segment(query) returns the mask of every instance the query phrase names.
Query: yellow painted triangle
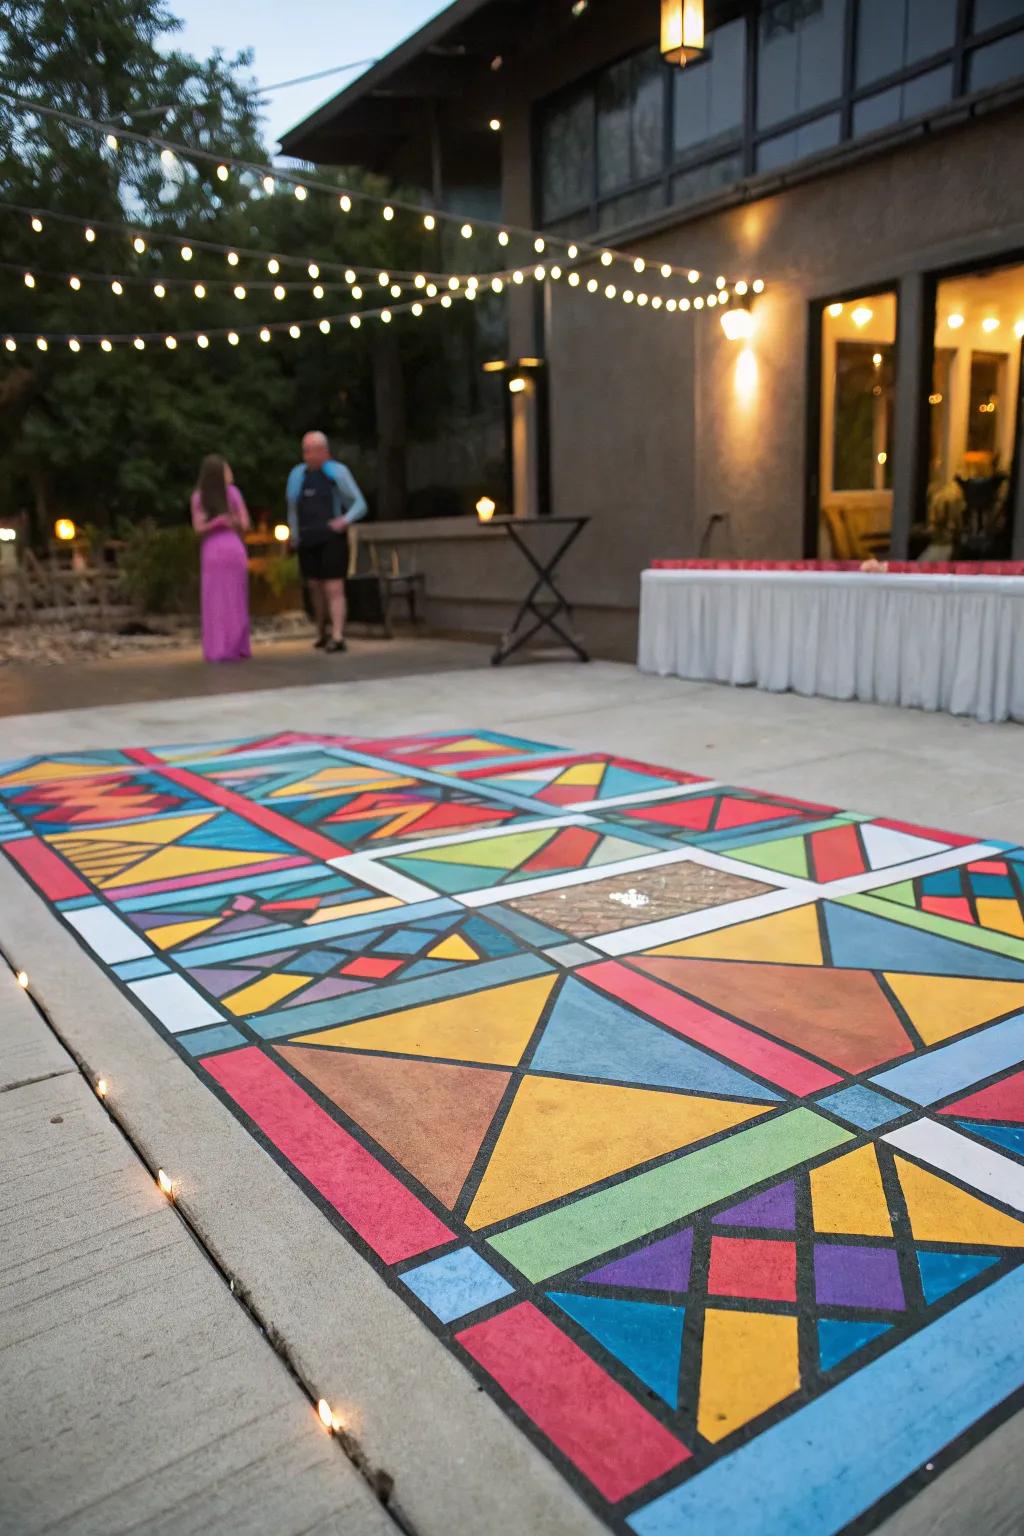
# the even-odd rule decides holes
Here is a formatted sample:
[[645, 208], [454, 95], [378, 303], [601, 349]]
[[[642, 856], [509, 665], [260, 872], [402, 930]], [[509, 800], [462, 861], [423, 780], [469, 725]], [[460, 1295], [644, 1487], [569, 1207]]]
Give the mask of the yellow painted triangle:
[[848, 1234], [892, 1238], [892, 1225], [874, 1146], [866, 1145], [811, 1171], [810, 1177], [814, 1227], [818, 1232]]
[[462, 754], [471, 749], [480, 754], [491, 754], [503, 756], [511, 755], [514, 749], [506, 745], [471, 737], [458, 740], [433, 749], [438, 752], [445, 754]]
[[309, 1043], [356, 1050], [381, 1050], [405, 1055], [439, 1057], [461, 1061], [511, 1066], [519, 1062], [557, 978], [549, 976], [534, 978], [369, 1019], [357, 1023], [295, 1037], [294, 1043]]
[[[205, 812], [194, 815], [175, 817], [165, 817], [146, 822], [134, 822], [129, 824], [96, 829], [89, 828], [87, 835], [92, 842], [113, 843], [128, 842], [159, 847], [169, 844], [208, 822], [216, 812]], [[74, 833], [57, 834], [48, 839], [54, 846], [61, 847], [66, 839], [81, 838], [84, 834], [82, 830]]]
[[304, 921], [303, 926], [313, 926], [334, 920], [340, 917], [350, 917], [389, 909], [403, 904], [399, 898], [387, 896], [366, 898], [362, 901], [320, 908]]
[[797, 1318], [745, 1311], [729, 1311], [709, 1308], [705, 1313], [698, 1408], [697, 1430], [706, 1439], [715, 1444], [800, 1388]]
[[769, 962], [799, 965], [823, 965], [823, 959], [816, 907], [812, 904], [796, 908], [691, 938], [673, 942], [646, 952], [653, 955]]
[[445, 939], [439, 944], [428, 952], [428, 958], [444, 960], [459, 960], [472, 961], [479, 958], [477, 953], [462, 936], [455, 934]]
[[219, 924], [223, 919], [219, 916], [205, 919], [186, 921], [157, 929], [147, 935], [160, 949], [167, 950], [184, 941], [200, 934]]
[[941, 1178], [898, 1156], [895, 1160], [900, 1181], [906, 1199], [911, 1228], [915, 1240], [923, 1242], [978, 1244], [1002, 1247], [1024, 1247], [1024, 1223], [999, 1211]]
[[1024, 938], [1024, 913], [1014, 900], [1005, 898], [977, 898], [976, 902], [980, 924], [986, 928], [1005, 933], [1012, 936]]
[[504, 837], [493, 837], [465, 843], [430, 848], [404, 855], [404, 859], [421, 859], [433, 862], [447, 862], [488, 868], [513, 869], [548, 842], [559, 829], [543, 828], [535, 832], [510, 834]]
[[272, 791], [269, 798], [291, 798], [301, 796], [307, 798], [320, 798], [335, 795], [341, 792], [360, 790], [368, 791], [402, 787], [417, 782], [389, 771], [375, 771], [365, 766], [340, 765], [336, 768], [325, 769], [309, 777], [289, 783]]
[[0, 787], [13, 787], [32, 784], [49, 780], [91, 777], [116, 771], [118, 765], [80, 764], [61, 763], [47, 760], [10, 773], [0, 778]]
[[222, 999], [222, 1004], [237, 1016], [256, 1013], [270, 1008], [311, 980], [310, 976], [274, 973], [247, 985]]
[[1024, 1007], [1024, 982], [885, 973], [885, 979], [925, 1043], [932, 1045]]
[[606, 769], [606, 764], [602, 762], [594, 762], [574, 765], [564, 770], [558, 777], [558, 783], [566, 785], [594, 786], [599, 785]]
[[170, 847], [161, 849], [112, 880], [103, 881], [104, 888], [153, 882], [192, 874], [251, 865], [280, 858], [280, 853], [245, 850], [215, 849], [184, 847]]
[[523, 1078], [467, 1217], [467, 1224], [475, 1230], [545, 1203], [645, 1161], [771, 1112], [768, 1108], [665, 1092], [554, 1078]]

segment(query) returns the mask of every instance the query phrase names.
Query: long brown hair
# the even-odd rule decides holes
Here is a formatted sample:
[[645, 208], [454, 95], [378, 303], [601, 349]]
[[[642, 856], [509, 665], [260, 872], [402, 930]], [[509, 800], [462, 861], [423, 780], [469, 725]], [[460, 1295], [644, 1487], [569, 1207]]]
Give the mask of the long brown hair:
[[212, 519], [218, 516], [229, 514], [229, 507], [225, 477], [226, 461], [221, 455], [211, 454], [204, 457], [200, 467], [197, 488], [201, 506], [207, 518]]

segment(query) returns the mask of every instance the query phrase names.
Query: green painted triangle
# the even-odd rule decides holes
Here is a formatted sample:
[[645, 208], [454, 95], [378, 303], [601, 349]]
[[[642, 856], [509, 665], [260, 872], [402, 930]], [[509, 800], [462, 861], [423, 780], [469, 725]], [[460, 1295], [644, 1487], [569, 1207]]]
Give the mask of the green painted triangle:
[[587, 862], [588, 868], [635, 858], [645, 850], [636, 843], [610, 836], [603, 839]]
[[905, 880], [890, 886], [882, 888], [874, 892], [877, 897], [909, 907], [916, 907], [917, 904], [912, 880]]
[[804, 839], [798, 836], [731, 850], [731, 856], [760, 867], [802, 878], [809, 878], [809, 867]]
[[[441, 862], [501, 869], [515, 868], [545, 845], [559, 829], [545, 829], [433, 848], [403, 855], [403, 862], [421, 859], [432, 863]], [[635, 854], [635, 848], [631, 848], [631, 853]]]

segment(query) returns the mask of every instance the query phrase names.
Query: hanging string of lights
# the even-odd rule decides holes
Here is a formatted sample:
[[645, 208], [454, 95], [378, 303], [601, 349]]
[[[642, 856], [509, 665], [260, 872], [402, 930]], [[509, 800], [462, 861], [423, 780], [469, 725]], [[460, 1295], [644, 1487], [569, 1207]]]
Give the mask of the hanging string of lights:
[[[343, 214], [351, 213], [356, 203], [375, 208], [386, 222], [391, 223], [399, 212], [415, 217], [428, 232], [443, 224], [456, 226], [467, 241], [481, 234], [494, 235], [501, 246], [507, 246], [512, 238], [530, 242], [537, 257], [552, 251], [561, 252], [563, 261], [599, 262], [602, 266], [629, 265], [639, 275], [650, 268], [666, 279], [680, 275], [695, 285], [701, 280], [701, 270], [668, 262], [648, 263], [644, 257], [582, 239], [570, 241], [529, 228], [487, 219], [466, 220], [463, 216], [441, 209], [429, 209], [401, 198], [381, 196], [361, 189], [343, 189], [292, 170], [190, 147], [160, 136], [142, 133], [101, 120], [53, 108], [0, 86], [0, 92], [25, 112], [48, 117], [97, 134], [114, 154], [118, 151], [121, 139], [158, 149], [163, 163], [169, 168], [181, 160], [214, 167], [216, 179], [227, 183], [233, 175], [255, 177], [264, 193], [272, 196], [281, 185], [302, 202], [313, 192], [334, 198]], [[724, 288], [729, 280], [723, 276], [720, 283]]]
[[[621, 296], [625, 303], [671, 312], [709, 309], [762, 292], [765, 285], [762, 279], [738, 279], [731, 288], [722, 274], [706, 294], [691, 292], [700, 275], [694, 269], [687, 273], [688, 292], [660, 294], [642, 288], [622, 287], [592, 275], [584, 282], [587, 266], [578, 261], [564, 269], [557, 261], [475, 274], [391, 272], [364, 266], [343, 267], [340, 263], [327, 264], [343, 276], [344, 283], [357, 303], [364, 297], [362, 282], [386, 288], [395, 300], [412, 287], [432, 297], [442, 289], [479, 288], [483, 282], [499, 293], [508, 285], [522, 285], [531, 275], [536, 281], [567, 279], [568, 286], [612, 298]], [[226, 257], [229, 266], [236, 269], [243, 255], [261, 260], [272, 277], [280, 275], [282, 263], [304, 263], [310, 282], [291, 280], [287, 283], [240, 277], [199, 279], [105, 273], [71, 272], [43, 274], [64, 280], [77, 292], [85, 282], [104, 282], [119, 297], [128, 285], [146, 287], [160, 299], [175, 287], [191, 287], [195, 299], [204, 299], [210, 288], [231, 286], [237, 300], [244, 300], [250, 291], [271, 291], [276, 300], [284, 300], [290, 287], [320, 300], [343, 286], [327, 277], [323, 283], [320, 263], [306, 258], [269, 256], [265, 251], [248, 250], [147, 230], [144, 236], [136, 226], [112, 225], [113, 230], [132, 235], [132, 248], [139, 258], [165, 238], [170, 239], [186, 262], [191, 262], [195, 249], [205, 245]], [[63, 214], [47, 215], [82, 227], [87, 243], [94, 243], [100, 222]], [[18, 205], [0, 203], [0, 209], [28, 215], [33, 232], [39, 236], [45, 231], [45, 218]], [[30, 289], [36, 286], [37, 272], [26, 269], [23, 280]], [[0, 268], [21, 270], [19, 264], [0, 262]], [[636, 261], [633, 269], [639, 277], [642, 263]], [[643, 268], [652, 277], [654, 269]]]

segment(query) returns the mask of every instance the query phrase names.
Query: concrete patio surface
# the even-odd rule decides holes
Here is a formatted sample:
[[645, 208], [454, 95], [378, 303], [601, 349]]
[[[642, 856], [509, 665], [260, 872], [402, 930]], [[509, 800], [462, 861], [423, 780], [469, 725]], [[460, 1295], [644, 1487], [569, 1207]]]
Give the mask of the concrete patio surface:
[[[0, 1500], [0, 1532], [212, 1531], [274, 1535], [316, 1529], [368, 1535], [399, 1528], [425, 1536], [484, 1531], [490, 1536], [595, 1536], [606, 1527], [498, 1407], [207, 1089], [83, 952], [6, 861], [0, 861], [0, 946], [13, 969], [24, 968], [53, 1034], [10, 979], [1, 976], [0, 1135], [7, 1147], [0, 1219], [17, 1236], [0, 1334], [7, 1383], [0, 1474], [16, 1501]], [[1024, 735], [1017, 727], [640, 677], [630, 666], [549, 664], [492, 671], [476, 649], [453, 671], [453, 652], [425, 671], [427, 655], [411, 653], [405, 674], [196, 697], [167, 697], [11, 716], [2, 723], [2, 756], [245, 738], [279, 730], [370, 735], [489, 728], [573, 748], [612, 751], [723, 781], [989, 838], [1024, 841]], [[1024, 1416], [1018, 1414], [960, 1459], [882, 1526], [888, 1536], [958, 1535], [1019, 1536]], [[365, 1475], [317, 1427], [309, 1402], [322, 1394], [335, 1407]], [[200, 1236], [205, 1255], [145, 1171], [160, 1164], [176, 1177], [176, 1203]], [[228, 1277], [302, 1382], [303, 1392], [228, 1287]], [[109, 1103], [129, 1145], [87, 1088], [101, 1074], [111, 1082]], [[395, 1486], [388, 1512], [374, 1500], [368, 1481], [381, 1474]]]

